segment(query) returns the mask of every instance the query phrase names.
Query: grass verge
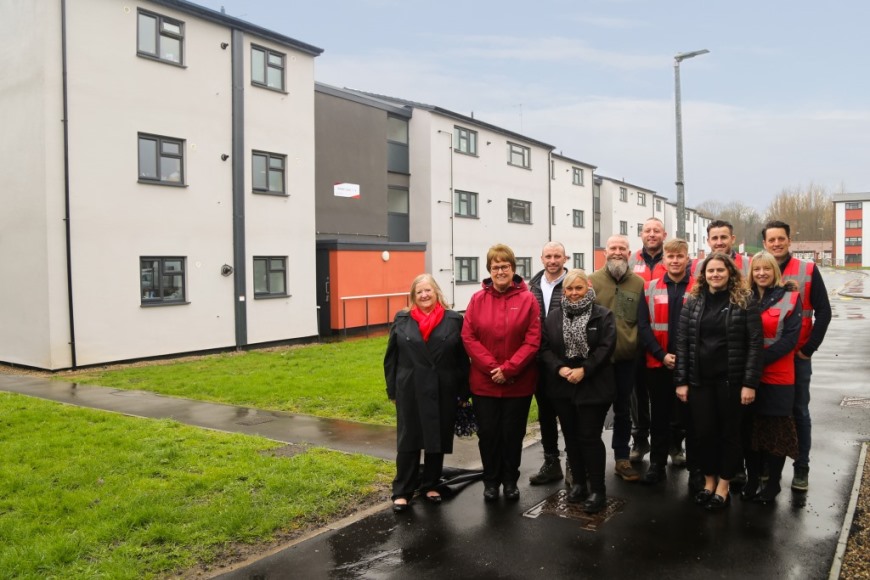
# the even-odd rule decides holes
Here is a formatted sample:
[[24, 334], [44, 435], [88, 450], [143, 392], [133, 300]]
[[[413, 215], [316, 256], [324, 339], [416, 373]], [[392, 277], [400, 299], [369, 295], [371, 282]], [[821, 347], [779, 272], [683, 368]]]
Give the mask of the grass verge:
[[273, 453], [281, 444], [257, 437], [211, 432], [170, 421], [142, 420], [0, 392], [0, 480], [0, 568], [4, 577], [143, 578], [176, 572], [221, 559], [236, 544], [261, 544], [334, 518], [384, 494], [394, 468], [390, 462], [313, 448], [288, 458]]

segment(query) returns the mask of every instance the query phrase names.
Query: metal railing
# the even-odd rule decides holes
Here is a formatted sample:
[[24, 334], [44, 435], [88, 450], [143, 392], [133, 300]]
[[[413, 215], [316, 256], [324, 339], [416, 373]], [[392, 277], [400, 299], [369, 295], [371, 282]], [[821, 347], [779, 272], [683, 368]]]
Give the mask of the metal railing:
[[408, 305], [409, 294], [405, 292], [400, 293], [380, 294], [371, 295], [349, 296], [339, 298], [342, 303], [342, 327], [345, 337], [347, 336], [347, 319], [346, 310], [347, 302], [351, 300], [365, 300], [365, 320], [366, 336], [369, 332], [369, 301], [372, 299], [381, 299], [386, 298], [387, 305], [386, 312], [387, 319], [386, 322], [390, 323], [390, 298], [401, 297], [405, 297], [405, 305]]

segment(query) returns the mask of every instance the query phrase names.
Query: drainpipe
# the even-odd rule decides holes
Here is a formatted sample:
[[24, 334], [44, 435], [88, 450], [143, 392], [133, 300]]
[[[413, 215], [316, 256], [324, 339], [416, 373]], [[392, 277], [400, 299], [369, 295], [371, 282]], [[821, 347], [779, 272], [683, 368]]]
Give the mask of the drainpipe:
[[231, 57], [232, 93], [232, 184], [234, 280], [234, 303], [236, 348], [240, 349], [247, 344], [246, 293], [245, 209], [244, 174], [244, 75], [244, 38], [241, 30], [236, 29], [232, 30], [232, 52]]
[[68, 118], [67, 56], [66, 15], [66, 0], [61, 0], [61, 32], [62, 64], [62, 109], [63, 143], [64, 183], [64, 212], [65, 232], [68, 304], [69, 332], [69, 339], [71, 362], [71, 369], [77, 369], [73, 292], [71, 238], [70, 209], [69, 139]]
[[442, 203], [447, 203], [450, 209], [451, 235], [450, 241], [451, 277], [451, 301], [454, 308], [456, 307], [455, 298], [456, 277], [455, 266], [455, 236], [454, 189], [454, 171], [453, 164], [454, 160], [453, 133], [438, 129], [437, 133], [445, 135], [450, 139], [449, 150], [450, 148], [450, 184], [449, 188], [450, 194], [450, 200]]

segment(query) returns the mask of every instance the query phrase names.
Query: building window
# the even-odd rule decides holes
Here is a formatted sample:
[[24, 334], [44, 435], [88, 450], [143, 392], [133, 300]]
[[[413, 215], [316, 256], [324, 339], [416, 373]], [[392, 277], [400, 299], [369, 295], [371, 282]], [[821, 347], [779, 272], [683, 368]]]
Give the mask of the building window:
[[642, 223], [638, 223], [637, 226], [637, 236], [641, 236], [643, 228], [643, 224]]
[[573, 227], [577, 228], [581, 228], [585, 227], [585, 218], [584, 211], [575, 209], [573, 211]]
[[583, 169], [578, 167], [572, 167], [572, 184], [580, 186], [584, 185], [584, 180]]
[[455, 151], [471, 155], [477, 155], [478, 132], [458, 126], [454, 126], [454, 147]]
[[555, 162], [553, 159], [550, 159], [550, 172], [551, 180], [555, 180], [556, 177]]
[[656, 199], [655, 202], [655, 206], [656, 212], [661, 212], [662, 210], [661, 200], [660, 199]]
[[642, 192], [637, 192], [637, 205], [646, 207], [645, 206], [647, 205], [646, 198], [646, 194]]
[[457, 283], [475, 283], [479, 282], [478, 273], [478, 258], [464, 257], [457, 257], [455, 260], [455, 278]]
[[861, 246], [862, 244], [862, 237], [846, 237], [845, 240], [845, 246]]
[[264, 193], [285, 194], [285, 172], [286, 156], [271, 153], [254, 151], [252, 155], [252, 170], [253, 192]]
[[845, 264], [861, 264], [863, 261], [862, 254], [845, 254]]
[[508, 221], [512, 223], [520, 223], [531, 224], [531, 202], [512, 199], [508, 199]]
[[139, 133], [138, 138], [138, 154], [139, 182], [160, 183], [178, 185], [184, 184], [184, 165], [183, 161], [184, 141], [177, 139]]
[[138, 41], [137, 51], [138, 55], [153, 58], [175, 64], [182, 64], [183, 58], [184, 23], [180, 21], [165, 17], [157, 14], [139, 10], [138, 15]]
[[846, 220], [845, 223], [845, 228], [861, 228], [863, 223], [863, 220], [859, 219], [857, 220]]
[[185, 257], [140, 257], [140, 287], [141, 305], [148, 305], [176, 303], [184, 303], [186, 298], [185, 287]]
[[254, 291], [255, 298], [273, 296], [286, 296], [286, 257], [254, 257], [253, 262], [253, 269]]
[[515, 273], [520, 276], [526, 280], [530, 279], [532, 272], [532, 262], [531, 257], [516, 257], [516, 268]]
[[624, 187], [620, 187], [619, 194], [619, 201], [622, 202], [627, 202], [628, 192], [627, 194], [627, 189]]
[[251, 53], [251, 78], [252, 84], [280, 91], [284, 91], [284, 69], [285, 55], [268, 49], [256, 46], [252, 46]]
[[846, 202], [845, 205], [845, 209], [847, 210], [862, 209], [862, 202]]
[[556, 225], [556, 208], [552, 205], [550, 208], [550, 221], [551, 225]]
[[627, 221], [620, 221], [620, 235], [627, 235], [628, 230]]
[[697, 214], [693, 213], [692, 216], [692, 222], [695, 223], [697, 222]]
[[528, 169], [530, 169], [530, 148], [528, 147], [509, 142], [508, 143], [508, 164]]
[[455, 190], [455, 204], [454, 215], [460, 217], [478, 218], [478, 193], [458, 190]]
[[573, 253], [573, 268], [585, 269], [585, 253]]

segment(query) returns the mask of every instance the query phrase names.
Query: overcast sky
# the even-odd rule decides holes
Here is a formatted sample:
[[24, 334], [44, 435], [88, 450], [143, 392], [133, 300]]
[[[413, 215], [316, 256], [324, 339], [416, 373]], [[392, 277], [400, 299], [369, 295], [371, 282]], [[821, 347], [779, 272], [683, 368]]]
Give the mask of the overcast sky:
[[709, 199], [739, 200], [762, 211], [781, 189], [819, 183], [832, 192], [870, 192], [870, 48], [867, 43], [870, 3], [866, 0], [821, 1], [815, 0], [537, 0], [475, 0], [428, 2], [411, 0], [195, 0], [200, 3], [324, 49], [315, 62], [315, 78], [322, 82], [419, 101], [475, 117], [554, 145], [562, 154], [598, 166], [598, 173], [647, 187], [675, 201], [674, 54], [706, 48], [712, 52], [681, 64], [686, 202], [690, 207]]

